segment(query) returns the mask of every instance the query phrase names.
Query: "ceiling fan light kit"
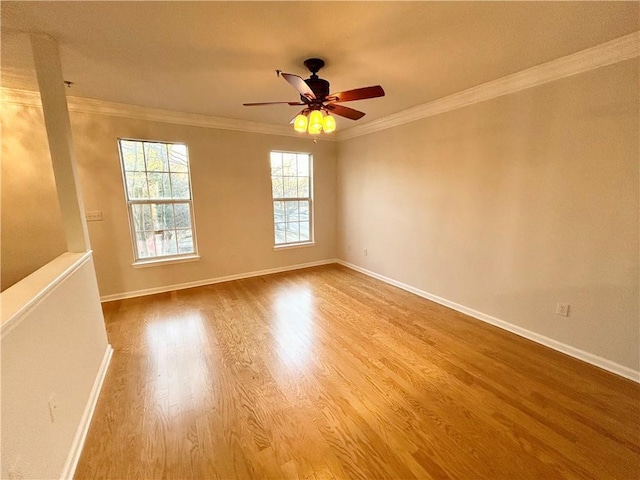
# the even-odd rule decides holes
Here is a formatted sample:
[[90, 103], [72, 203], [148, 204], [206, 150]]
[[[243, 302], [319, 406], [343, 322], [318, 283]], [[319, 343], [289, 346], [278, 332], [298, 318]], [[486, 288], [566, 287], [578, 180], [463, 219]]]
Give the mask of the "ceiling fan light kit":
[[304, 111], [296, 116], [293, 122], [295, 131], [302, 133], [318, 134], [322, 132], [327, 133], [331, 133], [336, 130], [336, 122], [334, 117], [327, 113], [326, 114], [321, 110], [314, 110], [310, 111]]
[[303, 133], [307, 131], [308, 123], [308, 119], [306, 115], [307, 114], [299, 114], [295, 117], [294, 124], [294, 130], [298, 132]]
[[323, 118], [323, 131], [326, 133], [332, 133], [336, 128], [336, 122], [334, 117], [328, 114]]
[[311, 77], [305, 80], [296, 75], [282, 72], [276, 69], [277, 74], [283, 78], [299, 92], [300, 102], [269, 102], [245, 103], [244, 106], [258, 106], [278, 104], [286, 104], [292, 106], [306, 106], [292, 121], [295, 131], [302, 133], [308, 132], [309, 134], [316, 135], [322, 132], [330, 133], [336, 130], [336, 124], [335, 117], [330, 113], [353, 120], [357, 120], [363, 117], [365, 113], [339, 104], [343, 102], [359, 100], [385, 96], [385, 92], [380, 85], [365, 87], [338, 93], [330, 94], [330, 85], [328, 81], [318, 77], [317, 73], [325, 64], [324, 60], [317, 58], [306, 59], [304, 63], [311, 73]]

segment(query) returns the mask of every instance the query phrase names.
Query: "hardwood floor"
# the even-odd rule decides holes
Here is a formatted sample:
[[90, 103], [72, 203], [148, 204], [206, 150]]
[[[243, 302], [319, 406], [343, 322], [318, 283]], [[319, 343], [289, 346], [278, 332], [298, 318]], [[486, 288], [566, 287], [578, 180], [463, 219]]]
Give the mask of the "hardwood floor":
[[212, 478], [397, 479], [403, 478], [470, 479], [640, 478], [640, 385], [616, 376], [456, 312], [337, 265], [332, 265], [104, 304], [109, 339], [115, 351], [75, 478], [204, 479]]

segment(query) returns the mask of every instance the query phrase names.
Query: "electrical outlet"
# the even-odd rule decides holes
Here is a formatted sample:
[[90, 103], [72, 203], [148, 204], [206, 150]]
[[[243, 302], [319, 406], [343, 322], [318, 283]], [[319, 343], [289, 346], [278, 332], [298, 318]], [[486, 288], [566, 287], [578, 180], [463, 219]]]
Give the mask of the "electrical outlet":
[[103, 216], [101, 211], [91, 211], [85, 213], [85, 217], [87, 222], [97, 221], [101, 221], [103, 220]]
[[364, 248], [363, 252], [364, 256], [368, 256], [368, 249], [366, 248]]
[[52, 423], [55, 423], [57, 412], [58, 405], [57, 402], [55, 394], [51, 394], [48, 401], [48, 405], [50, 418]]
[[569, 311], [570, 305], [566, 303], [557, 303], [555, 314], [566, 317], [570, 316], [569, 315]]

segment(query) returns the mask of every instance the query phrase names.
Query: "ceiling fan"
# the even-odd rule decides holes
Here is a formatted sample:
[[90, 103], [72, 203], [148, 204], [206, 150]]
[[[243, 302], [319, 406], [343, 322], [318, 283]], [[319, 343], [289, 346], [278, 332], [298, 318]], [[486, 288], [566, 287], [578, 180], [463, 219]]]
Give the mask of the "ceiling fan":
[[380, 97], [385, 95], [383, 88], [379, 85], [355, 89], [337, 93], [330, 93], [330, 85], [328, 81], [319, 77], [317, 73], [326, 63], [320, 58], [311, 58], [304, 61], [304, 65], [312, 73], [309, 79], [303, 79], [302, 77], [277, 70], [276, 73], [283, 78], [299, 92], [301, 101], [289, 102], [268, 102], [244, 103], [243, 106], [259, 106], [281, 104], [286, 104], [292, 106], [305, 106], [292, 121], [295, 130], [299, 132], [307, 131], [312, 134], [317, 134], [321, 132], [330, 133], [336, 129], [335, 120], [330, 114], [334, 114], [353, 120], [357, 120], [363, 117], [365, 113], [339, 104], [345, 102]]

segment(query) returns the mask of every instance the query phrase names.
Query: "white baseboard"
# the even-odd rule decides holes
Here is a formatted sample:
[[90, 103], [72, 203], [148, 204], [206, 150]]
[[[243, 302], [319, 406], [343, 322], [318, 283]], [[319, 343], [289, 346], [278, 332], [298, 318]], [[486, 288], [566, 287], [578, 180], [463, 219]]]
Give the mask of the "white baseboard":
[[612, 361], [563, 343], [497, 318], [411, 286], [342, 260], [339, 259], [335, 262], [344, 266], [402, 289], [460, 312], [528, 339], [578, 359], [638, 383], [640, 383], [640, 372]]
[[221, 277], [207, 279], [146, 289], [109, 295], [101, 296], [101, 302], [106, 302], [148, 295], [168, 292], [178, 290], [208, 285], [230, 281], [283, 272], [323, 265], [337, 263], [337, 259], [327, 259], [325, 260], [268, 269], [237, 274]]
[[87, 405], [86, 405], [69, 453], [60, 478], [62, 480], [72, 480], [88, 433], [89, 428], [97, 403], [109, 366], [113, 352], [112, 346], [108, 344], [100, 367], [92, 388]]

